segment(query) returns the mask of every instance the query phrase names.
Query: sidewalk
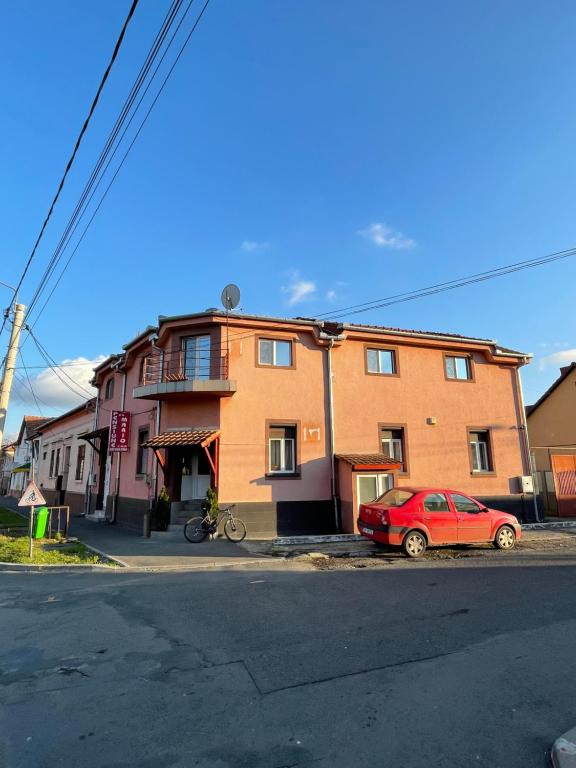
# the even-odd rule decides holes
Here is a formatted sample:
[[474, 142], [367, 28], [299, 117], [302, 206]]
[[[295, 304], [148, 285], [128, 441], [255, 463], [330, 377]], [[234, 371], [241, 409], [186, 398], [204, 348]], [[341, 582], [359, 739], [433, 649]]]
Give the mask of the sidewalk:
[[70, 534], [89, 546], [120, 561], [128, 567], [169, 568], [197, 568], [256, 564], [273, 558], [260, 554], [253, 554], [242, 544], [235, 544], [224, 539], [192, 544], [183, 538], [176, 538], [154, 531], [149, 539], [122, 527], [89, 521], [84, 518], [75, 517], [71, 521]]
[[[71, 517], [69, 535], [75, 537], [100, 553], [116, 559], [126, 566], [133, 567], [175, 569], [219, 567], [232, 565], [239, 566], [258, 565], [278, 559], [258, 551], [251, 551], [250, 542], [235, 544], [225, 539], [207, 540], [199, 544], [191, 544], [183, 537], [179, 538], [159, 532], [152, 532], [151, 538], [145, 538], [138, 533], [119, 526], [93, 522], [81, 517]], [[28, 518], [28, 508], [17, 508], [17, 501], [10, 497], [0, 497], [0, 506], [18, 511]]]

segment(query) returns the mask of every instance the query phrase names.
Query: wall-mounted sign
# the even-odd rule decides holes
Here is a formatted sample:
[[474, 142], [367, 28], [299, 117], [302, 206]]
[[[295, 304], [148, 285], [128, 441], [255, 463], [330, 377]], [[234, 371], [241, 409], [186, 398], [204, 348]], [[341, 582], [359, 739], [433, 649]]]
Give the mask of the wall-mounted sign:
[[109, 452], [123, 452], [128, 451], [129, 447], [130, 433], [130, 420], [131, 416], [130, 412], [124, 411], [112, 411], [111, 416], [110, 428], [109, 447]]

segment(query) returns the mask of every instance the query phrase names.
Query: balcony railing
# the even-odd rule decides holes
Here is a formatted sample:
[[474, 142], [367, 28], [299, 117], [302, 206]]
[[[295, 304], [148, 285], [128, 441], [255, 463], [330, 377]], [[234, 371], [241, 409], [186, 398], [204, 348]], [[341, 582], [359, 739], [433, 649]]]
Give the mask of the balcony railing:
[[174, 352], [165, 352], [164, 355], [158, 354], [150, 355], [144, 358], [143, 363], [141, 381], [141, 386], [145, 386], [173, 382], [198, 381], [223, 381], [228, 380], [228, 353], [221, 354], [220, 350], [211, 352], [207, 350], [201, 354], [192, 354], [183, 350]]

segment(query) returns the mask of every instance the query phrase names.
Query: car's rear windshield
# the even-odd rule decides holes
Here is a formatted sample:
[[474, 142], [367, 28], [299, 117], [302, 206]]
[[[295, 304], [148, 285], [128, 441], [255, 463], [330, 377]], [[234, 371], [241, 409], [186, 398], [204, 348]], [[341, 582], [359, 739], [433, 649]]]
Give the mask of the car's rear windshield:
[[414, 496], [413, 492], [405, 489], [393, 488], [388, 490], [378, 498], [376, 501], [391, 507], [399, 507], [405, 504], [408, 500]]

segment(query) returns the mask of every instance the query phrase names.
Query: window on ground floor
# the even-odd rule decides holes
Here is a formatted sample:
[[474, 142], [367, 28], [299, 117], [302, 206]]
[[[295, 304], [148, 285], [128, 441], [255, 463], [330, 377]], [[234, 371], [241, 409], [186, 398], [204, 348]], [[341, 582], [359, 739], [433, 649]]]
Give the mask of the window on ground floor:
[[85, 452], [86, 446], [83, 444], [79, 444], [77, 450], [76, 465], [75, 480], [78, 481], [82, 480], [83, 476], [85, 459]]
[[469, 447], [472, 472], [477, 473], [490, 472], [494, 471], [491, 444], [490, 430], [468, 430]]
[[271, 424], [268, 428], [268, 472], [271, 474], [287, 474], [296, 472], [296, 425]]
[[137, 461], [136, 474], [141, 475], [147, 474], [148, 468], [148, 449], [144, 445], [149, 439], [149, 427], [143, 427], [138, 430], [138, 438]]
[[55, 454], [55, 450], [51, 450], [50, 462], [49, 477], [53, 477], [54, 475], [54, 468]]

